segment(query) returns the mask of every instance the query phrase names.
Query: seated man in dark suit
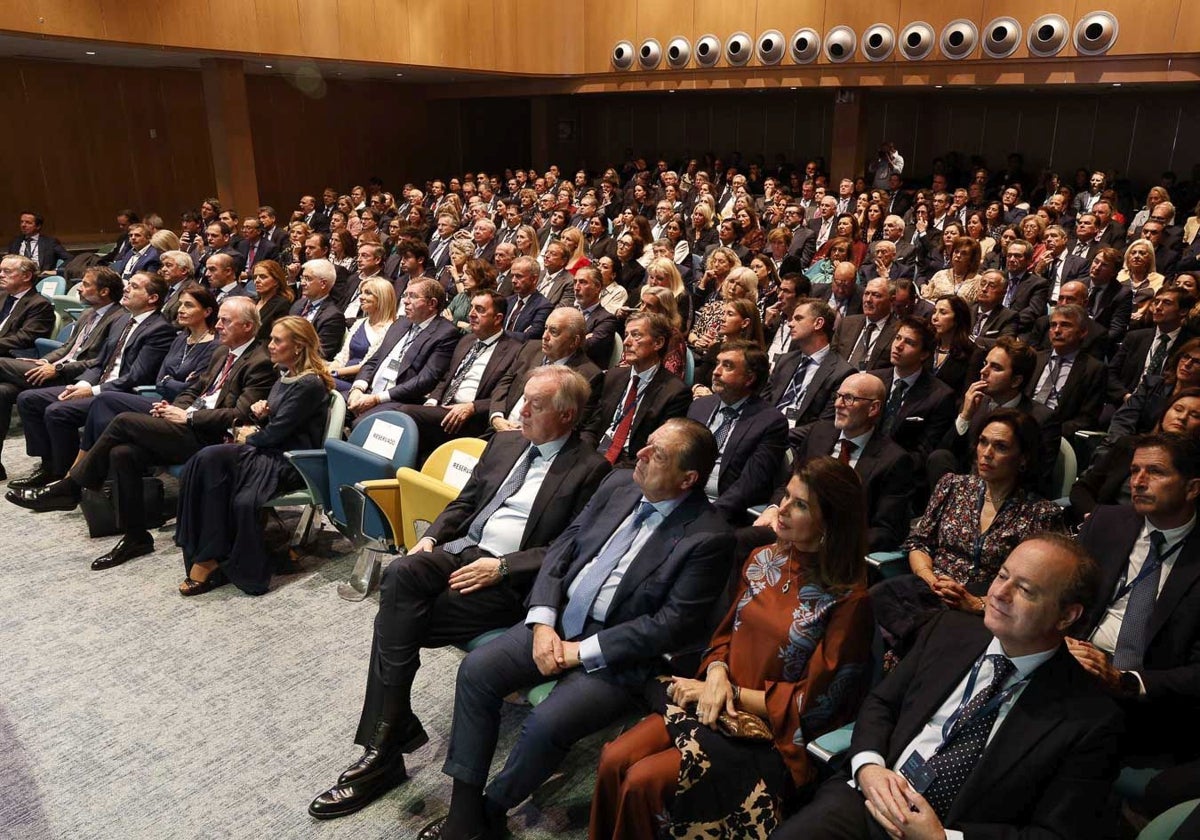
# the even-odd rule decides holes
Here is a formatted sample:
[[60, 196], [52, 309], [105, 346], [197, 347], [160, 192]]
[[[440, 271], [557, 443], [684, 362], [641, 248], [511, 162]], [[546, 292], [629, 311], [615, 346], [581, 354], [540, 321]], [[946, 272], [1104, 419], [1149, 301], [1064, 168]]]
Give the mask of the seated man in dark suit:
[[64, 263], [69, 262], [71, 258], [70, 254], [56, 238], [40, 233], [45, 219], [40, 214], [29, 211], [25, 211], [20, 214], [19, 221], [20, 234], [8, 243], [7, 254], [21, 256], [31, 260], [34, 264], [34, 275], [53, 275], [60, 261]]
[[[89, 306], [80, 316], [68, 342], [38, 360], [0, 358], [0, 449], [9, 431], [13, 409], [19, 394], [26, 390], [71, 382], [90, 367], [98, 366], [101, 351], [109, 337], [112, 325], [124, 312], [118, 303], [123, 293], [123, 283], [117, 272], [105, 267], [96, 266], [86, 269], [79, 287], [80, 300]], [[8, 477], [0, 464], [0, 481]]]
[[366, 695], [355, 742], [366, 749], [361, 758], [341, 774], [336, 785], [313, 800], [308, 812], [318, 818], [340, 817], [358, 810], [407, 778], [403, 756], [429, 740], [411, 706], [411, 686], [420, 664], [419, 648], [466, 643], [483, 632], [512, 625], [524, 615], [523, 605], [549, 546], [586, 505], [611, 467], [600, 455], [582, 444], [574, 431], [591, 392], [583, 377], [563, 366], [538, 367], [525, 384], [524, 419], [520, 432], [501, 432], [492, 439], [462, 492], [438, 517], [418, 543], [387, 566], [381, 584]]
[[[709, 610], [730, 575], [732, 539], [728, 526], [702, 492], [717, 454], [712, 434], [697, 422], [677, 417], [658, 427], [640, 453], [634, 471], [618, 470], [608, 477], [587, 506], [548, 550], [529, 598], [526, 619], [494, 641], [470, 653], [458, 670], [453, 726], [443, 771], [455, 779], [449, 816], [424, 828], [420, 838], [466, 838], [499, 834], [506, 814], [552, 775], [565, 755], [565, 747], [637, 709], [644, 682], [661, 669], [661, 656], [706, 635]], [[498, 738], [502, 700], [510, 692], [554, 678], [557, 683], [546, 699], [532, 711], [504, 767], [483, 793]]]
[[852, 262], [841, 262], [836, 266], [830, 283], [819, 283], [812, 286], [812, 297], [828, 304], [835, 312], [839, 318], [849, 315], [862, 314], [862, 291], [857, 284], [857, 273]]
[[1131, 505], [1102, 505], [1095, 508], [1084, 524], [1079, 537], [1081, 545], [1096, 556], [1101, 571], [1096, 600], [1073, 635], [1082, 641], [1067, 640], [1078, 661], [1121, 701], [1127, 713], [1127, 748], [1139, 755], [1173, 754], [1181, 758], [1194, 757], [1200, 749], [1200, 739], [1192, 725], [1200, 708], [1200, 531], [1196, 530], [1196, 504], [1200, 494], [1200, 445], [1192, 438], [1175, 434], [1147, 435], [1136, 444], [1130, 469]]
[[685, 416], [691, 401], [691, 392], [684, 383], [661, 364], [673, 328], [664, 316], [654, 313], [634, 313], [626, 321], [625, 352], [631, 367], [614, 367], [604, 375], [599, 395], [593, 395], [593, 405], [581, 431], [582, 438], [589, 445], [598, 449], [614, 467], [632, 466], [652, 432], [667, 419]]
[[199, 281], [207, 276], [206, 265], [209, 259], [216, 254], [224, 254], [230, 257], [233, 262], [233, 272], [235, 278], [242, 273], [244, 266], [241, 253], [230, 245], [231, 228], [219, 221], [212, 221], [205, 229], [204, 237], [205, 241], [205, 247], [198, 255], [196, 261], [196, 276]]
[[493, 391], [524, 345], [502, 332], [506, 301], [496, 291], [484, 289], [474, 293], [468, 318], [472, 331], [459, 340], [445, 372], [424, 403], [404, 405], [399, 409], [416, 419], [419, 434], [418, 462], [422, 462], [439, 445], [453, 438], [478, 436], [487, 429], [487, 420]]
[[125, 281], [137, 272], [142, 271], [156, 273], [161, 266], [160, 251], [150, 244], [150, 235], [146, 226], [140, 223], [129, 225], [127, 234], [130, 246], [129, 250], [122, 259], [113, 264], [113, 268]]
[[1195, 299], [1185, 289], [1178, 287], [1164, 287], [1157, 291], [1150, 307], [1151, 320], [1154, 326], [1130, 331], [1121, 343], [1108, 366], [1108, 401], [1117, 408], [1129, 398], [1146, 376], [1162, 375], [1167, 359], [1192, 335], [1184, 328], [1183, 321], [1195, 304]]
[[261, 221], [257, 218], [248, 217], [241, 221], [242, 240], [237, 244], [237, 249], [242, 256], [243, 272], [240, 279], [245, 282], [250, 279], [253, 267], [256, 263], [266, 260], [276, 260], [278, 253], [278, 248], [275, 242], [263, 235], [263, 227]]
[[541, 270], [536, 261], [529, 257], [519, 257], [514, 260], [510, 269], [509, 277], [514, 293], [508, 300], [508, 312], [505, 324], [506, 331], [513, 337], [522, 341], [536, 340], [540, 338], [548, 316], [554, 308], [553, 304], [536, 290]]
[[546, 365], [564, 365], [581, 374], [596, 393], [601, 384], [602, 370], [588, 359], [583, 350], [586, 330], [584, 315], [576, 309], [561, 307], [555, 309], [548, 318], [541, 340], [525, 342], [515, 360], [502, 375], [493, 392], [489, 413], [489, 425], [493, 431], [509, 431], [521, 428], [524, 386], [529, 377], [540, 367]]
[[1083, 308], [1073, 305], [1055, 307], [1051, 312], [1049, 334], [1052, 350], [1038, 352], [1034, 373], [1026, 386], [1027, 395], [1053, 412], [1054, 419], [1061, 424], [1062, 435], [1070, 439], [1079, 429], [1097, 429], [1107, 387], [1107, 370], [1102, 362], [1081, 352], [1086, 316]]
[[[71, 384], [43, 387], [24, 391], [17, 397], [17, 407], [23, 423], [27, 454], [41, 459], [36, 474], [42, 484], [61, 479], [75, 461], [80, 445], [80, 429], [96, 394], [110, 390], [131, 393], [135, 387], [154, 384], [160, 366], [176, 336], [176, 329], [165, 321], [159, 311], [166, 292], [166, 282], [154, 274], [138, 272], [124, 286], [121, 304], [127, 312], [115, 322], [95, 364], [87, 368]], [[22, 482], [13, 486], [37, 486]]]
[[337, 276], [335, 266], [325, 258], [306, 261], [302, 267], [300, 280], [302, 296], [292, 304], [289, 314], [300, 316], [312, 323], [318, 335], [322, 357], [328, 361], [333, 359], [340, 350], [345, 338], [346, 327], [344, 315], [333, 299], [331, 293]]
[[910, 317], [900, 322], [891, 346], [890, 367], [870, 372], [882, 380], [888, 393], [879, 430], [913, 455], [916, 467], [920, 469], [952, 423], [956, 402], [953, 391], [928, 371], [927, 362], [936, 344], [936, 338], [931, 327], [926, 322]]
[[1001, 305], [1007, 284], [1003, 272], [996, 270], [988, 270], [981, 273], [978, 293], [975, 302], [971, 307], [972, 317], [971, 338], [982, 348], [990, 348], [998, 338], [1005, 335], [1015, 336], [1017, 332], [1017, 314]]
[[205, 272], [205, 283], [219, 304], [229, 297], [248, 296], [248, 292], [245, 285], [239, 282], [234, 261], [229, 255], [222, 253], [217, 253], [210, 256], [206, 263]]
[[1037, 318], [1043, 315], [1049, 298], [1049, 283], [1045, 278], [1031, 272], [1033, 246], [1024, 240], [1018, 239], [1009, 244], [1005, 251], [1005, 261], [1007, 285], [1002, 305], [1016, 312], [1018, 321], [1018, 332], [1022, 333], [1031, 329]]
[[576, 270], [574, 285], [575, 306], [584, 314], [587, 331], [585, 339], [585, 346], [588, 357], [601, 369], [606, 369], [611, 365], [615, 344], [615, 337], [619, 324], [617, 318], [600, 304], [600, 292], [603, 286], [603, 282], [597, 269], [589, 265]]
[[833, 351], [846, 360], [851, 367], [857, 370], [868, 370], [887, 366], [892, 341], [898, 322], [892, 315], [892, 298], [894, 290], [889, 280], [876, 277], [868, 282], [862, 292], [862, 314], [843, 316], [837, 326], [832, 345]]
[[1050, 282], [1049, 300], [1056, 300], [1063, 283], [1073, 280], [1085, 280], [1089, 273], [1090, 263], [1082, 257], [1075, 256], [1067, 251], [1068, 237], [1065, 229], [1058, 225], [1050, 225], [1045, 230], [1043, 240], [1046, 247], [1042, 255], [1033, 267], [1035, 273], [1046, 278]]
[[881, 277], [887, 280], [895, 280], [904, 277], [911, 278], [915, 275], [913, 266], [904, 264], [897, 259], [897, 248], [894, 242], [885, 239], [872, 243], [873, 259], [869, 262], [865, 260], [859, 270], [858, 281], [860, 285], [866, 285], [870, 280]]
[[1109, 358], [1116, 350], [1128, 330], [1133, 307], [1133, 293], [1130, 286], [1117, 280], [1117, 275], [1122, 266], [1122, 253], [1112, 248], [1105, 247], [1098, 250], [1090, 265], [1089, 274], [1091, 285], [1089, 292], [1087, 314], [1106, 331], [1104, 358]]
[[695, 393], [708, 392], [691, 403], [687, 416], [707, 426], [714, 435], [719, 451], [717, 461], [704, 489], [710, 501], [733, 525], [748, 521], [747, 508], [766, 502], [780, 470], [787, 442], [788, 424], [783, 415], [758, 395], [769, 378], [766, 352], [748, 340], [723, 343], [713, 371], [711, 391], [699, 385]]
[[820, 786], [813, 801], [788, 820], [773, 836], [781, 840], [841, 838], [1046, 837], [1107, 837], [1109, 811], [1103, 806], [1117, 773], [1121, 712], [1072, 657], [1063, 640], [1068, 629], [1089, 607], [1098, 573], [1094, 561], [1068, 537], [1052, 534], [1030, 537], [1011, 553], [989, 588], [983, 620], [956, 610], [942, 612], [923, 632], [915, 647], [867, 697], [854, 728], [848, 768]]
[[250, 407], [267, 396], [278, 375], [263, 346], [254, 341], [261, 322], [253, 300], [241, 296], [222, 303], [216, 327], [222, 346], [214, 350], [207, 372], [189, 385], [173, 403], [156, 402], [149, 415], [134, 412], [120, 413], [64, 479], [37, 489], [8, 492], [6, 499], [34, 511], [71, 510], [78, 504], [82, 488], [99, 490], [111, 474], [114, 479], [117, 517], [124, 535], [114, 548], [91, 563], [92, 570], [103, 570], [154, 551], [153, 540], [147, 528], [147, 516], [144, 506], [143, 478], [150, 466], [182, 464], [203, 447], [223, 442], [230, 427], [251, 422]]
[[[1073, 280], [1063, 283], [1056, 303], [1060, 306], [1073, 305], [1078, 306], [1085, 311], [1085, 333], [1080, 349], [1081, 353], [1103, 360], [1106, 343], [1106, 330], [1086, 314], [1088, 287], [1084, 281]], [[1037, 351], [1049, 351], [1051, 347], [1049, 336], [1050, 314], [1039, 316], [1031, 330], [1019, 337]]]
[[55, 322], [53, 304], [33, 288], [36, 277], [37, 267], [33, 261], [25, 257], [10, 255], [0, 260], [0, 317], [0, 357], [10, 356], [13, 350], [32, 350], [36, 339], [49, 337]]

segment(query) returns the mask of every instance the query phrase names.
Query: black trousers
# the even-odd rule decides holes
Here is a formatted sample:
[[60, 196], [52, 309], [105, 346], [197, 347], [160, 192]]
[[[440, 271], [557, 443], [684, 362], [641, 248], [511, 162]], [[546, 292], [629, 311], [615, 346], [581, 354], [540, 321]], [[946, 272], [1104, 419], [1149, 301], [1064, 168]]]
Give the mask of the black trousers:
[[420, 666], [419, 649], [465, 643], [487, 631], [510, 626], [524, 617], [524, 593], [515, 590], [507, 581], [464, 595], [450, 589], [447, 581], [452, 572], [486, 555], [475, 546], [457, 555], [438, 549], [414, 555], [401, 555], [394, 558], [385, 571], [381, 582], [379, 611], [376, 616], [366, 696], [355, 741], [364, 746], [370, 738], [387, 699], [399, 707], [402, 714], [411, 712], [410, 696], [412, 683]]
[[862, 793], [847, 784], [848, 775], [838, 774], [820, 786], [811, 802], [791, 817], [771, 835], [773, 840], [888, 840], [888, 834], [868, 813]]
[[[0, 450], [2, 450], [4, 440], [10, 431], [12, 415], [19, 394], [34, 387], [25, 379], [25, 374], [36, 365], [33, 360], [5, 358], [0, 360]], [[54, 385], [63, 385], [67, 383], [60, 377], [56, 376], [36, 387], [44, 387]]]

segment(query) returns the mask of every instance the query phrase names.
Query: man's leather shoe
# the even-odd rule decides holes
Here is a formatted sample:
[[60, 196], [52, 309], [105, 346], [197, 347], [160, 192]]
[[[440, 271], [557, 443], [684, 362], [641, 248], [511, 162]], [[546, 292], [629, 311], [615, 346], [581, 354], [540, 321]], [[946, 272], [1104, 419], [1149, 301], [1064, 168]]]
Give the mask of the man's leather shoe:
[[91, 565], [91, 570], [104, 570], [121, 564], [133, 558], [153, 553], [154, 549], [154, 543], [152, 538], [131, 538], [127, 536], [121, 539], [111, 551], [94, 560]]
[[[418, 834], [418, 840], [441, 840], [449, 835], [444, 834], [444, 830], [449, 817], [443, 817], [426, 825]], [[467, 840], [481, 840], [483, 834], [477, 834], [472, 836]]]
[[10, 490], [25, 490], [43, 487], [63, 477], [54, 475], [47, 470], [43, 466], [39, 466], [32, 473], [27, 476], [12, 480], [8, 485]]
[[388, 772], [349, 784], [339, 784], [317, 796], [308, 806], [308, 813], [318, 819], [332, 819], [348, 815], [362, 809], [395, 787], [409, 779], [402, 758], [397, 758]]
[[338, 778], [338, 785], [346, 785], [365, 780], [388, 770], [394, 759], [404, 754], [413, 752], [426, 744], [429, 738], [415, 715], [410, 715], [406, 721], [395, 726], [383, 721], [379, 722], [361, 758], [345, 770]]
[[0, 481], [6, 481], [8, 477], [5, 469], [1, 463], [0, 465]]
[[9, 490], [5, 495], [6, 500], [16, 505], [38, 513], [52, 511], [72, 511], [79, 505], [79, 497], [77, 491], [73, 491], [70, 485], [63, 482], [56, 482], [48, 486], [24, 490]]

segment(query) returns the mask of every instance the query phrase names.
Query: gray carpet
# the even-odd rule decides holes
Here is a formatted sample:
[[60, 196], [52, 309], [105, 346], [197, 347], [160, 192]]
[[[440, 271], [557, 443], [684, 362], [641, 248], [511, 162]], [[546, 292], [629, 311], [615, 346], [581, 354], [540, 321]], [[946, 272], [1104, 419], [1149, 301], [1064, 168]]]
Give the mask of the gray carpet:
[[[413, 699], [432, 740], [407, 762], [413, 779], [359, 814], [322, 824], [306, 816], [306, 806], [360, 751], [351, 744], [364, 684], [376, 598], [355, 604], [339, 599], [335, 587], [350, 571], [349, 547], [326, 528], [308, 548], [301, 573], [277, 577], [269, 595], [251, 599], [230, 586], [197, 598], [183, 599], [174, 590], [183, 576], [182, 559], [169, 530], [156, 533], [156, 553], [104, 572], [90, 572], [88, 562], [114, 545], [115, 538], [90, 540], [80, 512], [35, 515], [0, 500], [0, 813], [0, 838], [409, 838], [447, 807], [451, 783], [440, 771], [450, 726], [454, 679], [461, 654], [452, 649], [427, 651]], [[560, 773], [511, 816], [510, 829], [519, 837], [583, 837], [600, 738], [580, 744]], [[4, 463], [14, 478], [32, 469], [19, 436], [6, 441]], [[518, 731], [525, 709], [506, 706], [501, 757]]]

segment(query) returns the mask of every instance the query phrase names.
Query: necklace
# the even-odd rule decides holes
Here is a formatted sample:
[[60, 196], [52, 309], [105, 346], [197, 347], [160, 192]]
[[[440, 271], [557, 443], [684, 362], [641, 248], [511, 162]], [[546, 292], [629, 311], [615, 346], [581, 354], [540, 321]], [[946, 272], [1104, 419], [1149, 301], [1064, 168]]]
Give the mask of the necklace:
[[185, 344], [181, 360], [181, 364], [187, 361], [188, 356], [196, 346], [204, 342], [204, 340], [213, 334], [212, 331], [207, 331], [193, 342], [192, 340], [185, 341]]

